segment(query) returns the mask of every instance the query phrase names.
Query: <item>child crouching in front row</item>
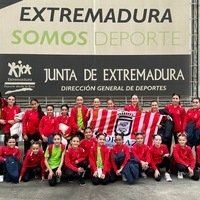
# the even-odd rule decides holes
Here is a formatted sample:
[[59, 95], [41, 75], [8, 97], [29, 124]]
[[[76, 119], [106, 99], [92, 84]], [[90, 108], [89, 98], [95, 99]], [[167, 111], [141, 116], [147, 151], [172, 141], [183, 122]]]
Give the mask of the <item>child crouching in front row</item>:
[[21, 165], [20, 161], [21, 153], [19, 149], [16, 145], [16, 140], [18, 139], [18, 135], [8, 136], [6, 143], [8, 145], [0, 147], [0, 182], [6, 181], [7, 182], [18, 183], [20, 170], [21, 169]]
[[107, 185], [109, 182], [110, 173], [109, 175], [110, 170], [109, 151], [108, 147], [105, 144], [106, 133], [96, 133], [97, 144], [92, 147], [90, 151], [89, 160], [90, 165], [91, 169], [91, 175], [92, 183], [95, 185], [104, 184], [102, 185]]
[[154, 146], [153, 144], [150, 148], [151, 162], [151, 166], [154, 171], [154, 177], [156, 181], [160, 181], [161, 180], [161, 176], [160, 173], [159, 168], [166, 168], [165, 175], [165, 179], [167, 182], [171, 182], [172, 180], [170, 175], [170, 171], [171, 159], [167, 146], [164, 144], [162, 144], [162, 139], [161, 135], [157, 134], [153, 136]]
[[70, 141], [71, 147], [69, 147], [66, 153], [65, 158], [65, 164], [66, 170], [65, 172], [69, 183], [72, 183], [74, 179], [74, 175], [78, 174], [80, 186], [84, 186], [86, 185], [84, 177], [85, 175], [85, 171], [86, 171], [88, 166], [88, 162], [86, 160], [86, 156], [85, 152], [83, 148], [79, 147], [80, 141], [80, 139], [78, 135], [73, 135]]
[[64, 160], [65, 150], [65, 145], [61, 144], [62, 137], [60, 133], [54, 133], [53, 136], [53, 144], [50, 144], [47, 148], [44, 156], [45, 158], [44, 163], [45, 161], [45, 165], [48, 171], [48, 177], [49, 185], [51, 186], [55, 186], [56, 184], [56, 183], [60, 182], [61, 177], [62, 173], [62, 168]]
[[190, 148], [187, 144], [186, 146], [187, 140], [187, 135], [184, 133], [182, 133], [178, 135], [178, 144], [176, 144], [173, 148], [173, 157], [175, 162], [175, 166], [178, 172], [177, 176], [179, 180], [180, 179], [183, 179], [183, 175], [186, 173], [188, 173], [189, 177], [190, 177], [194, 180], [199, 180], [199, 173], [195, 168], [195, 161], [191, 147]]
[[45, 172], [44, 157], [44, 153], [41, 149], [41, 142], [37, 141], [31, 141], [31, 149], [29, 149], [25, 156], [25, 158], [22, 167], [19, 179], [19, 181], [20, 183], [22, 179], [24, 182], [28, 182], [31, 178], [38, 178], [41, 174], [41, 178], [43, 182], [44, 180]]
[[146, 173], [149, 168], [150, 162], [151, 164], [151, 159], [149, 147], [145, 144], [144, 143], [144, 133], [142, 132], [139, 132], [135, 133], [136, 138], [136, 142], [131, 149], [131, 154], [132, 152], [133, 157], [137, 159], [139, 166], [140, 175], [144, 178], [148, 178], [147, 177]]
[[123, 144], [124, 140], [124, 134], [122, 133], [115, 133], [115, 141], [116, 145], [114, 145], [110, 151], [110, 156], [112, 168], [110, 175], [111, 174], [110, 178], [110, 182], [114, 182], [120, 176], [122, 176], [122, 180], [125, 181], [127, 181], [125, 174], [123, 172], [124, 167], [126, 166], [130, 158], [130, 155], [129, 148], [127, 145]]

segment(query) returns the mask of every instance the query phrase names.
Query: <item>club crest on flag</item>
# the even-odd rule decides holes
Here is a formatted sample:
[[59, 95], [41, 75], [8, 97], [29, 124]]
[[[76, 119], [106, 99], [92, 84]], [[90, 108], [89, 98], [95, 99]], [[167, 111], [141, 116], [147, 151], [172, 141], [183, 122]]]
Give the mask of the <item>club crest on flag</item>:
[[118, 113], [117, 119], [115, 124], [115, 128], [114, 129], [115, 133], [122, 133], [125, 135], [123, 136], [128, 136], [131, 132], [132, 124], [134, 115], [132, 114], [134, 113], [120, 112], [122, 113]]
[[107, 134], [106, 140], [106, 144], [110, 147], [112, 147], [115, 143], [114, 141], [115, 133], [123, 133], [124, 135], [124, 144], [128, 144], [126, 145], [131, 146], [135, 143], [135, 133], [137, 132], [141, 132], [141, 131], [145, 133], [144, 143], [150, 146], [152, 145], [153, 141], [152, 135], [156, 134], [158, 129], [158, 125], [159, 125], [162, 118], [162, 115], [158, 112], [159, 113], [144, 112], [134, 111], [130, 112], [124, 111], [110, 110], [104, 109], [100, 109], [97, 111], [99, 112], [94, 114], [92, 110], [90, 117], [88, 121], [88, 126], [94, 127], [94, 132], [105, 133]]

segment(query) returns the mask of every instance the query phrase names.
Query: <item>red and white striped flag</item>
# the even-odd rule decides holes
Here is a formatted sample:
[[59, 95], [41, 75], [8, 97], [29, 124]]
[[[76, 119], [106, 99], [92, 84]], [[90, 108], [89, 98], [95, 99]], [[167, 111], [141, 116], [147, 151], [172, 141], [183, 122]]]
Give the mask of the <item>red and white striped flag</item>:
[[138, 132], [144, 132], [145, 134], [144, 143], [150, 146], [151, 146], [153, 141], [152, 136], [157, 133], [158, 129], [158, 126], [163, 116], [159, 113], [143, 112], [131, 112], [121, 111], [102, 109], [98, 109], [100, 110], [96, 113], [91, 112], [90, 118], [88, 122], [88, 126], [90, 126], [94, 128], [94, 132], [99, 132], [106, 133], [107, 135], [106, 141], [108, 145], [108, 146], [112, 146], [114, 143], [114, 134], [117, 132], [123, 132], [124, 134], [124, 141], [127, 145], [131, 146], [135, 141], [135, 133]]

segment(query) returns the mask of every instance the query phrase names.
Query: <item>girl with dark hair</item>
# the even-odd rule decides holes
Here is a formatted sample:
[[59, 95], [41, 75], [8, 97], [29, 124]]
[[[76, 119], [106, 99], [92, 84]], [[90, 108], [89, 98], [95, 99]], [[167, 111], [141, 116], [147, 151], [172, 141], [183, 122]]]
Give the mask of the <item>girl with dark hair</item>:
[[86, 116], [88, 109], [84, 104], [84, 100], [82, 96], [77, 96], [76, 99], [76, 104], [71, 110], [70, 115], [72, 119], [72, 120], [77, 126], [72, 129], [72, 133], [75, 133], [81, 137], [82, 140], [84, 137], [83, 132], [87, 125], [88, 116], [87, 118]]
[[53, 143], [53, 133], [58, 133], [59, 131], [59, 127], [57, 118], [54, 115], [54, 106], [52, 105], [47, 105], [46, 108], [46, 115], [43, 116], [40, 121], [39, 126], [39, 132], [42, 138], [42, 146], [44, 151], [46, 150], [47, 146], [48, 145]]
[[143, 178], [147, 178], [147, 177], [146, 173], [149, 168], [151, 161], [150, 151], [148, 146], [145, 144], [144, 143], [144, 133], [142, 132], [137, 132], [136, 134], [135, 132], [136, 138], [136, 142], [131, 149], [131, 154], [132, 152], [133, 157], [137, 159], [139, 166], [140, 174]]
[[173, 132], [175, 143], [179, 143], [178, 142], [177, 134], [182, 131], [183, 123], [186, 113], [185, 107], [184, 109], [180, 104], [180, 95], [175, 93], [172, 96], [172, 103], [169, 104], [165, 106], [165, 109], [169, 112], [173, 119], [174, 125]]
[[[121, 176], [123, 181], [126, 181], [126, 177], [123, 173], [123, 170], [124, 168], [127, 164], [130, 158], [130, 156], [129, 147], [123, 143], [124, 141], [124, 137], [123, 133], [115, 133], [115, 141], [116, 145], [113, 146], [110, 151], [110, 157], [112, 169], [111, 171], [110, 182], [113, 182], [118, 179], [117, 178]], [[122, 159], [119, 161], [118, 162], [120, 156]]]
[[16, 146], [16, 140], [18, 139], [18, 135], [12, 135], [14, 136], [9, 136], [7, 137], [6, 146], [2, 146], [0, 149], [0, 182], [4, 181], [9, 182], [18, 183], [20, 169], [21, 167], [20, 161], [21, 155], [20, 149], [17, 147]]
[[200, 108], [200, 99], [197, 97], [196, 97], [192, 99], [192, 108], [188, 109], [185, 117], [183, 122], [182, 133], [187, 133], [188, 137], [187, 142], [187, 146], [188, 144], [191, 148], [194, 146], [196, 146], [200, 144]]
[[31, 110], [28, 110], [26, 111], [22, 121], [22, 129], [24, 141], [24, 153], [25, 155], [29, 148], [30, 150], [31, 143], [30, 143], [33, 139], [33, 141], [37, 141], [42, 138], [39, 132], [39, 124], [41, 119], [44, 115], [44, 112], [43, 112], [41, 107], [37, 99], [32, 99], [30, 102], [31, 106]]
[[31, 143], [31, 147], [28, 151], [23, 162], [22, 168], [20, 174], [19, 181], [20, 183], [22, 179], [24, 182], [28, 182], [31, 178], [35, 178], [36, 179], [40, 177], [41, 177], [42, 181], [44, 181], [45, 172], [44, 157], [44, 153], [41, 149], [41, 141], [36, 141], [32, 140]]
[[84, 177], [88, 166], [88, 162], [86, 161], [86, 157], [84, 149], [79, 146], [80, 142], [80, 139], [78, 135], [73, 135], [70, 141], [71, 146], [67, 149], [65, 157], [66, 174], [69, 183], [72, 183], [74, 179], [74, 175], [77, 174], [78, 174], [79, 182], [80, 186], [86, 186]]
[[166, 145], [167, 145], [169, 153], [171, 152], [172, 136], [172, 135], [174, 124], [172, 120], [172, 118], [169, 112], [165, 109], [159, 109], [159, 107], [158, 102], [154, 100], [155, 101], [152, 101], [150, 105], [151, 107], [150, 113], [161, 113], [159, 114], [163, 115], [162, 119], [159, 125], [158, 126], [158, 132], [162, 137], [162, 143]]
[[106, 185], [109, 183], [110, 162], [109, 161], [109, 150], [105, 143], [106, 134], [104, 133], [96, 133], [97, 144], [92, 147], [90, 151], [89, 160], [90, 165], [91, 169], [92, 177], [92, 183], [95, 185], [101, 184]]
[[65, 145], [61, 144], [62, 136], [60, 133], [54, 133], [52, 134], [53, 138], [53, 144], [48, 145], [47, 149], [46, 149], [44, 157], [45, 157], [45, 160], [44, 160], [46, 168], [47, 168], [48, 172], [48, 178], [49, 184], [50, 186], [54, 186], [61, 181], [62, 171], [62, 167], [64, 162], [65, 150]]
[[90, 150], [92, 147], [92, 146], [96, 145], [97, 141], [96, 142], [96, 138], [93, 137], [93, 131], [92, 127], [86, 127], [85, 131], [84, 129], [84, 135], [85, 137], [82, 141], [81, 139], [80, 146], [81, 147], [85, 150], [86, 158], [86, 159], [89, 163], [89, 156]]
[[72, 136], [72, 130], [74, 129], [78, 129], [78, 126], [74, 123], [72, 119], [69, 115], [69, 106], [67, 104], [63, 104], [63, 106], [62, 104], [60, 108], [61, 114], [61, 115], [57, 117], [58, 122], [59, 126], [59, 131], [61, 132], [63, 137], [69, 142]]
[[4, 125], [3, 126], [3, 131], [5, 135], [4, 142], [5, 146], [7, 140], [10, 135], [10, 128], [16, 123], [21, 121], [15, 117], [16, 114], [21, 112], [21, 108], [20, 107], [16, 105], [16, 97], [13, 95], [11, 95], [7, 97], [7, 103], [8, 103], [6, 107], [4, 107], [2, 111], [2, 115], [0, 120], [0, 124]]

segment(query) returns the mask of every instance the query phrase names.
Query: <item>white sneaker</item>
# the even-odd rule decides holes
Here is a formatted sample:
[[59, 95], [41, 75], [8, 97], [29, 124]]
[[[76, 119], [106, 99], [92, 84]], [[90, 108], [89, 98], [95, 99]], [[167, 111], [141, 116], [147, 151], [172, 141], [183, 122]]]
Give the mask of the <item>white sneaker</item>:
[[127, 180], [126, 176], [122, 173], [122, 181], [126, 182]]
[[177, 175], [178, 179], [183, 179], [183, 172], [179, 172], [179, 170]]
[[143, 172], [145, 171], [141, 172], [141, 176], [145, 179], [147, 178], [147, 176], [145, 172]]
[[61, 178], [60, 177], [56, 177], [56, 182], [59, 183], [61, 182]]
[[0, 182], [3, 182], [4, 180], [4, 175], [0, 175]]
[[165, 180], [168, 182], [172, 182], [172, 179], [169, 173], [165, 172]]

